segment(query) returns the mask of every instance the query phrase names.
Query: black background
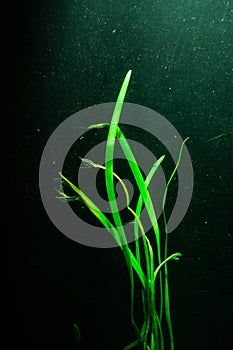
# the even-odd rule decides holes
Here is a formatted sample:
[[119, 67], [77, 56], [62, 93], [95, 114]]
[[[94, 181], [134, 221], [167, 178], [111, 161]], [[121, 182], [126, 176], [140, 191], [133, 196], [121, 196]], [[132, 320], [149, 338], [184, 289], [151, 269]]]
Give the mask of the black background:
[[232, 2], [209, 1], [145, 1], [139, 5], [134, 1], [84, 1], [50, 1], [11, 3], [2, 8], [2, 92], [3, 111], [2, 116], [2, 154], [6, 155], [9, 171], [7, 179], [3, 170], [2, 189], [8, 188], [2, 202], [9, 215], [2, 217], [2, 234], [4, 239], [7, 225], [8, 250], [7, 279], [2, 285], [3, 324], [9, 350], [16, 345], [28, 349], [75, 349], [72, 325], [75, 321], [80, 327], [83, 341], [82, 349], [120, 349], [134, 339], [129, 318], [129, 293], [128, 278], [122, 255], [117, 249], [103, 250], [85, 247], [72, 242], [58, 231], [49, 220], [41, 202], [38, 184], [38, 173], [40, 158], [47, 140], [54, 129], [66, 118], [76, 111], [98, 103], [115, 101], [122, 80], [129, 68], [134, 70], [126, 100], [155, 109], [170, 121], [184, 137], [190, 136], [189, 151], [193, 162], [195, 181], [194, 193], [189, 211], [171, 239], [171, 250], [183, 252], [182, 260], [171, 267], [171, 290], [172, 316], [176, 349], [231, 349], [233, 345], [232, 328], [233, 298], [232, 277], [232, 133], [232, 36]]

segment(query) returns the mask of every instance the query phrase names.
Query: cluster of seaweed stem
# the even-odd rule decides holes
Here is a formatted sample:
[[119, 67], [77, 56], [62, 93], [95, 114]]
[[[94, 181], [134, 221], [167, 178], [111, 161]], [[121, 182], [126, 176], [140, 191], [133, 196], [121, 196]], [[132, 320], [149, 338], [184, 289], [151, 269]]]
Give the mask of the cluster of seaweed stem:
[[[161, 238], [160, 231], [155, 211], [148, 187], [152, 178], [165, 157], [164, 155], [159, 158], [152, 167], [145, 179], [143, 177], [138, 164], [126, 138], [118, 125], [124, 101], [132, 71], [130, 70], [127, 74], [122, 84], [115, 106], [110, 123], [92, 125], [88, 128], [98, 128], [109, 127], [106, 145], [105, 165], [97, 164], [88, 159], [81, 159], [87, 167], [95, 167], [101, 169], [105, 172], [105, 183], [110, 207], [112, 214], [112, 223], [106, 216], [95, 204], [90, 198], [61, 173], [59, 173], [63, 181], [69, 185], [75, 193], [75, 196], [71, 197], [60, 191], [60, 195], [66, 200], [73, 199], [80, 199], [115, 239], [124, 256], [127, 268], [129, 273], [131, 301], [130, 312], [132, 325], [136, 339], [122, 349], [129, 350], [135, 348], [142, 350], [164, 350], [167, 346], [172, 350], [174, 350], [174, 343], [170, 310], [168, 272], [168, 268], [167, 263], [171, 260], [178, 260], [182, 254], [178, 252], [168, 255], [168, 242], [167, 221], [165, 211], [165, 206], [169, 184], [172, 180], [176, 172], [180, 162], [184, 145], [188, 138], [183, 141], [175, 167], [167, 182], [163, 197], [162, 209], [165, 237], [163, 252], [161, 248]], [[130, 201], [127, 188], [123, 181], [114, 171], [113, 164], [115, 142], [118, 141], [124, 153], [139, 190], [139, 195], [135, 211], [130, 206]], [[134, 234], [134, 250], [130, 248], [126, 236], [120, 213], [118, 209], [114, 185], [114, 178], [118, 180], [122, 187], [125, 194], [126, 206], [133, 216], [134, 220], [133, 224]], [[143, 205], [145, 206], [153, 231], [156, 246], [154, 250], [151, 243], [145, 232], [140, 216]], [[136, 275], [139, 280], [143, 320], [140, 322], [135, 320], [135, 279]], [[79, 337], [79, 329], [75, 324], [74, 327], [77, 337]], [[142, 259], [145, 259], [145, 267], [142, 266]]]

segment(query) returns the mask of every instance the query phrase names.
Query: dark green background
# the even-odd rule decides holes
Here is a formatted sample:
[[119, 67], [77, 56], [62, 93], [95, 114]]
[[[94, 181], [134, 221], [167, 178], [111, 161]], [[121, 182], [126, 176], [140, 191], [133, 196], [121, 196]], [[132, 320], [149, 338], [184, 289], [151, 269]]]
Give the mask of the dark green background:
[[9, 287], [2, 299], [6, 310], [4, 322], [7, 327], [9, 349], [14, 341], [25, 349], [75, 349], [72, 325], [75, 321], [80, 327], [83, 339], [83, 349], [119, 350], [133, 339], [129, 316], [129, 289], [127, 272], [119, 249], [99, 250], [78, 245], [61, 234], [49, 220], [41, 202], [38, 185], [38, 171], [41, 154], [49, 136], [59, 124], [73, 113], [92, 105], [115, 101], [122, 80], [129, 69], [134, 70], [126, 101], [150, 107], [166, 117], [177, 129], [183, 137], [190, 136], [188, 147], [193, 163], [195, 180], [193, 197], [188, 213], [171, 238], [171, 251], [180, 251], [184, 254], [180, 262], [171, 266], [171, 304], [176, 350], [233, 349], [232, 323], [233, 319], [232, 226], [232, 162], [233, 62], [233, 1], [191, 0], [100, 1], [50, 0], [8, 4], [9, 8], [3, 10], [2, 33], [7, 45], [4, 51], [3, 84], [7, 105], [6, 113], [1, 118], [11, 127], [6, 147], [3, 151], [7, 156], [10, 167], [9, 175], [3, 186], [10, 184], [7, 199], [9, 231]]

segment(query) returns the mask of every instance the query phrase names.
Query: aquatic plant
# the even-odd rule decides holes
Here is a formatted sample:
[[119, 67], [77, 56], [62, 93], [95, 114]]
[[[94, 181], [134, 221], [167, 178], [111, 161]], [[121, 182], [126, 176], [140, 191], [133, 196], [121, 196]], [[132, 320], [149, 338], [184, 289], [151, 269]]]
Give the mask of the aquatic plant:
[[[179, 165], [184, 145], [187, 139], [183, 141], [175, 167], [166, 185], [163, 197], [162, 208], [165, 237], [163, 251], [161, 247], [161, 238], [160, 231], [154, 208], [148, 187], [151, 180], [164, 158], [164, 155], [159, 158], [153, 166], [145, 179], [143, 177], [133, 153], [119, 125], [119, 121], [125, 97], [132, 72], [129, 70], [122, 84], [115, 106], [110, 124], [105, 123], [96, 125], [91, 125], [90, 128], [100, 128], [104, 127], [109, 128], [106, 146], [105, 161], [104, 166], [87, 159], [81, 159], [89, 167], [93, 166], [102, 169], [105, 173], [105, 181], [108, 198], [112, 214], [112, 223], [106, 216], [95, 204], [92, 200], [88, 197], [75, 185], [60, 172], [61, 179], [70, 186], [75, 193], [75, 196], [70, 197], [60, 191], [60, 195], [66, 200], [79, 198], [109, 232], [113, 236], [124, 255], [129, 274], [131, 293], [131, 304], [130, 309], [132, 326], [135, 334], [136, 340], [125, 346], [123, 350], [129, 350], [135, 348], [143, 350], [164, 350], [167, 344], [171, 350], [174, 350], [174, 344], [170, 311], [168, 273], [167, 263], [171, 260], [178, 260], [182, 254], [178, 252], [169, 255], [167, 254], [168, 240], [167, 223], [165, 211], [165, 206], [168, 188], [174, 176]], [[121, 178], [114, 172], [113, 163], [115, 142], [118, 141], [123, 151], [139, 190], [139, 196], [135, 210], [131, 209], [127, 188]], [[114, 177], [118, 180], [122, 187], [125, 194], [126, 206], [133, 216], [134, 219], [133, 226], [135, 238], [134, 243], [134, 251], [128, 244], [117, 203], [114, 186]], [[140, 216], [143, 205], [145, 206], [153, 229], [156, 246], [154, 250], [151, 243], [145, 232]], [[139, 323], [135, 318], [135, 279], [136, 275], [140, 282], [141, 302], [142, 307], [143, 321]], [[78, 327], [74, 325], [76, 337], [80, 343], [80, 333]], [[169, 337], [169, 341], [164, 339], [165, 335]], [[142, 263], [143, 258], [145, 261], [145, 269]]]

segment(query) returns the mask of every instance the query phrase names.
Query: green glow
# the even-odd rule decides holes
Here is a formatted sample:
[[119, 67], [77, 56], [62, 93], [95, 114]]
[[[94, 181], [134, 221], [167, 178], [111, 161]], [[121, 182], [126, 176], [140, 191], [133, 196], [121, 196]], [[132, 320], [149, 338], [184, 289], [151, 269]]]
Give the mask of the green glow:
[[[98, 219], [114, 238], [118, 244], [124, 255], [129, 274], [131, 289], [131, 322], [137, 339], [122, 349], [129, 350], [137, 347], [144, 350], [164, 350], [164, 333], [165, 319], [167, 329], [166, 333], [169, 337], [169, 349], [174, 350], [174, 345], [170, 311], [168, 280], [168, 270], [167, 263], [171, 260], [178, 260], [181, 255], [179, 252], [167, 256], [168, 237], [165, 210], [165, 205], [169, 184], [170, 184], [179, 165], [182, 154], [184, 144], [188, 138], [183, 141], [176, 165], [167, 183], [164, 194], [162, 207], [165, 232], [165, 245], [164, 252], [161, 251], [160, 240], [160, 232], [155, 212], [148, 188], [150, 182], [163, 160], [165, 156], [160, 157], [151, 169], [145, 180], [144, 180], [136, 160], [130, 147], [123, 133], [118, 124], [125, 97], [132, 72], [133, 71], [129, 71], [124, 80], [119, 93], [110, 124], [105, 123], [101, 124], [92, 125], [88, 128], [109, 128], [106, 147], [105, 167], [87, 159], [81, 159], [87, 167], [97, 167], [101, 169], [105, 172], [105, 179], [106, 187], [114, 224], [110, 222], [101, 210], [77, 187], [62, 174], [60, 173], [61, 178], [74, 190], [76, 196], [70, 197], [59, 191], [60, 196], [66, 200], [73, 199], [80, 199]], [[124, 183], [121, 179], [114, 171], [113, 164], [115, 142], [118, 141], [125, 155], [137, 185], [140, 193], [135, 211], [129, 207], [129, 197], [127, 189]], [[127, 209], [134, 215], [135, 255], [128, 245], [117, 204], [114, 187], [114, 177], [118, 179], [125, 193]], [[134, 319], [134, 307], [135, 273], [141, 282], [141, 294], [144, 320], [141, 325]], [[156, 255], [149, 239], [146, 235], [140, 218], [141, 210], [144, 203], [146, 209], [152, 225], [155, 237], [156, 247]], [[146, 266], [144, 272], [141, 263], [142, 257], [145, 257]], [[75, 324], [74, 328], [79, 341], [80, 341], [80, 332]], [[156, 300], [159, 300], [159, 310], [156, 310]], [[139, 238], [139, 228], [141, 232], [141, 237]], [[155, 287], [158, 282], [158, 288]]]
[[77, 325], [75, 323], [73, 326], [74, 330], [75, 338], [77, 346], [78, 347], [80, 346], [81, 340], [81, 334], [79, 329]]

